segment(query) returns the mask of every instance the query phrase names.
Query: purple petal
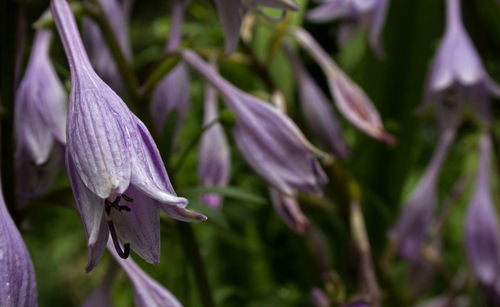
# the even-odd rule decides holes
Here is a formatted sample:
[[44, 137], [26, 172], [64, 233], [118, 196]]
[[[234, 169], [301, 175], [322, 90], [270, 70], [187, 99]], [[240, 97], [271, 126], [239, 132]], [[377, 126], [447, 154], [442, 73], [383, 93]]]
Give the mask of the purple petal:
[[379, 57], [383, 57], [385, 54], [384, 50], [380, 42], [380, 38], [384, 24], [385, 24], [388, 6], [389, 6], [389, 0], [378, 0], [376, 5], [372, 13], [370, 25], [369, 30], [368, 28], [369, 34], [369, 40], [370, 44], [375, 52]]
[[275, 209], [285, 223], [294, 231], [298, 234], [304, 234], [309, 227], [310, 223], [306, 216], [302, 213], [295, 197], [288, 196], [284, 194], [277, 190], [271, 188], [270, 193], [272, 202]]
[[115, 278], [118, 271], [119, 266], [115, 262], [111, 262], [108, 266], [108, 268], [105, 275], [100, 283], [85, 302], [82, 305], [82, 307], [109, 307], [113, 306], [111, 296], [111, 292], [112, 284]]
[[188, 209], [182, 208], [176, 206], [165, 204], [160, 204], [160, 208], [171, 218], [181, 221], [186, 222], [195, 222], [206, 221], [207, 217], [202, 214], [199, 213]]
[[313, 9], [312, 9], [307, 12], [307, 20], [320, 23], [330, 21], [336, 19], [345, 15], [348, 11], [348, 0], [331, 0]]
[[214, 0], [218, 13], [220, 17], [225, 39], [226, 50], [226, 54], [231, 54], [236, 48], [238, 43], [240, 30], [242, 21], [242, 5], [241, 0]]
[[26, 307], [37, 306], [37, 289], [34, 269], [27, 249], [20, 234], [7, 210], [1, 189], [0, 190], [0, 286], [0, 306], [13, 306]]
[[285, 10], [290, 10], [297, 11], [299, 8], [298, 4], [295, 1], [291, 0], [251, 0], [256, 4], [258, 4], [274, 8]]

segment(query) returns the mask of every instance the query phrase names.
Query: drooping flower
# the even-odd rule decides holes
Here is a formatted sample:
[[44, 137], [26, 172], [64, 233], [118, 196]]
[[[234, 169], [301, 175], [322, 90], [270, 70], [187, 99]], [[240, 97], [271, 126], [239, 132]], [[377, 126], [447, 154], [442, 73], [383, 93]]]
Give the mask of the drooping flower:
[[286, 195], [277, 190], [273, 188], [270, 188], [270, 194], [272, 203], [275, 209], [281, 218], [285, 223], [289, 227], [298, 234], [304, 234], [309, 227], [310, 223], [306, 216], [302, 212], [298, 204], [297, 199], [293, 196]]
[[98, 77], [91, 65], [84, 48], [71, 9], [65, 0], [52, 0], [51, 5], [52, 13], [63, 44], [70, 67], [72, 84], [68, 111], [67, 130], [66, 168], [81, 217], [87, 234], [89, 251], [89, 263], [86, 270], [90, 271], [97, 263], [104, 249], [110, 233], [118, 253], [126, 259], [131, 247], [145, 260], [152, 263], [159, 263], [159, 223], [158, 208], [164, 210], [170, 217], [185, 221], [206, 220], [204, 216], [186, 209], [187, 200], [176, 196], [155, 143], [146, 127], [127, 107], [118, 95]]
[[304, 114], [305, 119], [310, 129], [326, 149], [339, 157], [344, 158], [349, 154], [349, 150], [342, 137], [342, 133], [338, 122], [331, 107], [330, 103], [301, 62], [296, 53], [287, 46], [286, 50], [288, 54], [295, 71], [295, 75], [297, 79], [297, 85], [299, 94], [299, 98]]
[[342, 22], [340, 32], [340, 42], [342, 43], [351, 38], [354, 34], [360, 30], [368, 30], [369, 43], [378, 56], [383, 56], [384, 51], [380, 43], [380, 37], [385, 21], [389, 0], [369, 0], [365, 1], [353, 0], [330, 0], [323, 3], [319, 6], [311, 10], [307, 14], [307, 20], [320, 23], [330, 21], [341, 18]]
[[370, 100], [360, 87], [355, 84], [336, 64], [314, 39], [309, 33], [300, 28], [293, 28], [292, 33], [303, 49], [307, 51], [314, 59], [322, 69], [327, 79], [331, 94], [334, 98], [337, 107], [342, 115], [361, 131], [374, 138], [389, 143], [394, 143], [394, 137], [384, 130], [382, 122], [376, 109]]
[[30, 59], [26, 71], [16, 91], [14, 116], [16, 147], [16, 168], [23, 177], [19, 178], [18, 191], [21, 196], [37, 195], [45, 189], [58, 169], [59, 144], [66, 144], [66, 102], [67, 96], [64, 88], [53, 68], [49, 56], [49, 52], [51, 37], [51, 32], [47, 30], [39, 30], [36, 32]]
[[[93, 67], [99, 76], [115, 91], [120, 94], [124, 93], [125, 88], [116, 63], [98, 25], [90, 17], [84, 17], [82, 25], [83, 27], [83, 37], [85, 46]], [[116, 0], [99, 0], [99, 3], [102, 8], [104, 14], [109, 21], [112, 29], [119, 43], [121, 50], [128, 61], [132, 61], [132, 53], [128, 35], [128, 14], [125, 1], [123, 5]]]
[[132, 284], [134, 292], [134, 301], [136, 307], [148, 307], [152, 306], [165, 307], [181, 307], [181, 304], [170, 292], [144, 272], [131, 258], [127, 259], [122, 259], [115, 251], [110, 242], [108, 242], [108, 249], [111, 254], [124, 271]]
[[298, 5], [292, 0], [218, 0], [214, 0], [221, 22], [225, 38], [225, 49], [227, 54], [231, 54], [236, 48], [238, 43], [243, 14], [246, 10], [251, 9], [252, 6], [261, 5], [287, 11], [295, 11], [299, 9]]
[[440, 138], [431, 160], [417, 186], [413, 192], [410, 198], [405, 205], [395, 225], [392, 229], [390, 233], [391, 240], [397, 243], [400, 256], [404, 259], [412, 261], [417, 259], [420, 254], [420, 249], [433, 219], [437, 201], [436, 187], [439, 174], [449, 148], [455, 136], [455, 130], [449, 129], [443, 132]]
[[5, 202], [3, 198], [3, 194], [0, 187], [0, 286], [0, 306], [11, 306], [28, 307], [37, 306], [37, 290], [35, 272], [27, 249], [23, 241], [22, 237], [7, 210]]
[[99, 284], [84, 303], [81, 307], [109, 307], [113, 306], [111, 295], [111, 291], [113, 282], [118, 272], [119, 267], [117, 263], [113, 261], [111, 261], [108, 266], [107, 270], [104, 276]]
[[[179, 133], [185, 118], [186, 113], [189, 106], [190, 96], [190, 83], [188, 71], [186, 65], [181, 62], [158, 84], [153, 93], [150, 106], [151, 114], [157, 129], [161, 132], [164, 128], [165, 122], [170, 112], [176, 111], [176, 122], [174, 136], [175, 141], [178, 137]], [[178, 48], [181, 41], [181, 29], [183, 22], [185, 8], [189, 1], [187, 0], [175, 0], [172, 4], [171, 27], [168, 39], [166, 44], [165, 51], [167, 53], [173, 52]]]
[[[205, 131], [202, 137], [198, 157], [198, 175], [205, 187], [227, 186], [229, 180], [230, 160], [230, 150], [222, 127], [220, 123], [216, 123]], [[217, 101], [217, 96], [214, 88], [207, 84], [205, 87], [205, 94], [204, 125], [208, 125], [218, 118]], [[200, 199], [207, 205], [214, 208], [221, 208], [223, 199], [221, 195], [215, 194], [203, 194]]]
[[302, 133], [292, 120], [275, 107], [238, 89], [224, 79], [208, 64], [192, 51], [184, 50], [180, 52], [184, 61], [195, 70], [218, 91], [229, 109], [236, 114], [236, 122], [233, 128], [234, 139], [239, 150], [245, 159], [256, 172], [273, 186], [288, 195], [293, 195], [296, 190], [306, 193], [320, 193], [322, 184], [326, 183], [327, 179], [317, 160], [319, 154], [311, 144], [306, 139]]
[[437, 101], [437, 110], [441, 124], [445, 127], [452, 127], [457, 125], [464, 102], [470, 102], [479, 113], [488, 120], [489, 114], [481, 111], [488, 102], [488, 93], [500, 98], [500, 87], [494, 83], [487, 73], [480, 57], [465, 29], [461, 16], [460, 0], [447, 0], [447, 16], [445, 33], [438, 50], [433, 60], [427, 81], [422, 108], [426, 108], [433, 101]]
[[477, 172], [477, 180], [474, 194], [468, 206], [465, 222], [465, 239], [467, 256], [473, 273], [480, 284], [494, 291], [495, 285], [500, 283], [500, 247], [499, 226], [490, 191], [490, 176], [492, 143], [489, 135], [485, 134], [481, 138], [479, 146], [479, 164]]

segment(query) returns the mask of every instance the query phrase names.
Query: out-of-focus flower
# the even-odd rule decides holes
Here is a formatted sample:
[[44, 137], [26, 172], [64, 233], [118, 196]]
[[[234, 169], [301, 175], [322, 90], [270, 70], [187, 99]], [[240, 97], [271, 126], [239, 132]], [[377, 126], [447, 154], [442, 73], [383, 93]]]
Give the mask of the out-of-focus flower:
[[[487, 73], [480, 57], [465, 29], [461, 17], [460, 0], [447, 0], [447, 17], [445, 33], [437, 53], [434, 57], [427, 81], [422, 108], [426, 108], [432, 101], [438, 101], [437, 110], [441, 124], [445, 127], [452, 127], [457, 125], [464, 102], [471, 102], [474, 108], [482, 109], [484, 104], [488, 104], [488, 94], [500, 97], [500, 87], [494, 83]], [[489, 114], [478, 110], [480, 114], [488, 120]]]
[[455, 136], [455, 130], [449, 129], [443, 132], [439, 140], [437, 147], [427, 168], [423, 176], [406, 204], [390, 234], [391, 239], [398, 244], [399, 253], [402, 258], [408, 260], [414, 260], [418, 258], [420, 254], [420, 247], [429, 229], [429, 227], [433, 219], [437, 201], [436, 186], [439, 174], [449, 148]]
[[[185, 221], [206, 220], [204, 216], [186, 209], [187, 200], [176, 196], [155, 143], [146, 127], [127, 107], [120, 97], [99, 78], [93, 69], [84, 49], [72, 11], [65, 0], [52, 0], [51, 5], [52, 13], [70, 65], [72, 83], [67, 124], [66, 166], [70, 181], [87, 234], [89, 251], [89, 263], [86, 270], [90, 271], [97, 263], [104, 249], [110, 232], [118, 253], [126, 259], [131, 247], [145, 260], [152, 263], [159, 263], [159, 223], [158, 208], [164, 210], [170, 217]], [[120, 243], [124, 245], [123, 251]]]
[[132, 284], [134, 292], [134, 301], [136, 307], [149, 307], [153, 306], [164, 307], [181, 307], [181, 304], [170, 292], [144, 272], [131, 258], [127, 259], [122, 259], [115, 251], [112, 245], [108, 241], [108, 250], [125, 272]]
[[111, 294], [112, 285], [118, 271], [119, 267], [117, 263], [113, 261], [111, 261], [108, 266], [106, 273], [102, 280], [82, 306], [83, 307], [112, 307], [113, 305], [112, 301]]
[[275, 209], [283, 221], [294, 231], [299, 234], [304, 234], [307, 229], [309, 228], [310, 224], [307, 218], [302, 212], [295, 197], [296, 196], [288, 196], [273, 188], [270, 188], [271, 201]]
[[373, 305], [369, 302], [365, 300], [354, 300], [354, 301], [347, 303], [341, 305], [341, 307], [369, 307]]
[[[187, 110], [189, 106], [190, 96], [190, 83], [188, 71], [186, 65], [181, 62], [158, 84], [153, 93], [151, 103], [151, 114], [157, 129], [162, 132], [169, 113], [175, 111], [176, 113], [176, 122], [174, 136], [174, 142], [177, 139], [183, 124]], [[181, 39], [181, 29], [184, 17], [184, 10], [189, 1], [187, 0], [175, 0], [172, 5], [171, 24], [171, 28], [165, 50], [167, 53], [175, 51], [179, 46]]]
[[394, 138], [384, 130], [380, 116], [370, 100], [359, 86], [356, 85], [336, 64], [321, 47], [308, 32], [300, 28], [294, 28], [292, 32], [294, 36], [299, 43], [315, 60], [321, 68], [326, 76], [330, 90], [335, 101], [337, 107], [344, 117], [360, 130], [373, 138], [389, 143], [394, 143]]
[[327, 178], [317, 160], [319, 154], [315, 149], [306, 139], [302, 133], [292, 120], [275, 107], [238, 89], [224, 79], [208, 64], [192, 51], [184, 50], [181, 53], [183, 60], [195, 70], [218, 90], [229, 109], [236, 114], [236, 122], [233, 129], [233, 133], [236, 144], [245, 159], [258, 174], [270, 183], [274, 187], [286, 194], [293, 195], [296, 190], [306, 193], [320, 193], [322, 185], [327, 182]]
[[330, 305], [330, 300], [326, 294], [320, 289], [318, 288], [314, 288], [311, 292], [311, 301], [313, 306], [318, 307], [329, 307]]
[[286, 50], [296, 73], [298, 91], [300, 101], [306, 122], [313, 133], [327, 150], [344, 159], [349, 154], [349, 150], [342, 137], [342, 133], [338, 122], [334, 114], [330, 103], [301, 62], [296, 53], [287, 46]]
[[464, 307], [471, 306], [471, 300], [466, 296], [460, 296], [456, 297], [456, 295], [452, 293], [451, 294], [439, 296], [439, 297], [432, 298], [425, 301], [414, 306], [415, 307], [446, 307], [450, 306], [457, 307]]
[[[202, 181], [205, 187], [227, 186], [229, 180], [230, 162], [230, 151], [225, 134], [220, 123], [216, 123], [205, 131], [201, 140], [198, 158], [198, 175]], [[208, 125], [218, 118], [217, 101], [217, 96], [213, 87], [206, 85], [205, 92], [204, 125]], [[200, 199], [207, 205], [214, 208], [221, 208], [223, 199], [221, 195], [213, 194], [203, 194]]]
[[314, 22], [327, 22], [335, 19], [342, 18], [340, 34], [340, 42], [343, 43], [349, 39], [360, 30], [367, 30], [368, 32], [370, 45], [379, 57], [384, 55], [384, 51], [380, 43], [380, 37], [385, 21], [389, 0], [367, 0], [363, 1], [355, 0], [331, 0], [322, 3], [321, 5], [311, 10], [307, 14], [307, 20]]
[[236, 48], [238, 43], [241, 25], [242, 23], [242, 16], [244, 11], [252, 8], [252, 6], [261, 5], [279, 9], [286, 11], [295, 11], [299, 9], [298, 5], [292, 0], [218, 0], [214, 0], [221, 22], [225, 38], [226, 53], [231, 54]]
[[479, 165], [477, 175], [476, 188], [467, 210], [465, 222], [465, 240], [468, 259], [473, 272], [477, 280], [484, 286], [490, 289], [494, 289], [496, 283], [500, 283], [500, 243], [498, 221], [491, 197], [489, 184], [491, 163], [490, 164], [492, 146], [490, 136], [486, 134], [481, 137], [479, 148]]
[[0, 187], [0, 286], [0, 306], [11, 306], [28, 307], [37, 306], [37, 291], [35, 273], [29, 254], [20, 234], [7, 210], [1, 189]]
[[[85, 46], [90, 59], [93, 66], [98, 75], [114, 90], [120, 94], [124, 92], [124, 85], [116, 63], [98, 25], [91, 18], [83, 17], [83, 37]], [[128, 13], [125, 5], [122, 6], [117, 0], [98, 0], [106, 17], [109, 21], [112, 29], [117, 39], [123, 53], [128, 61], [132, 61], [132, 53], [128, 36]]]
[[16, 168], [22, 178], [17, 179], [20, 183], [18, 192], [24, 196], [29, 195], [38, 195], [52, 181], [51, 179], [58, 169], [58, 144], [66, 144], [66, 103], [67, 95], [51, 64], [49, 56], [49, 50], [51, 38], [51, 32], [47, 30], [37, 30], [29, 62], [22, 80], [16, 92], [15, 103], [15, 112]]

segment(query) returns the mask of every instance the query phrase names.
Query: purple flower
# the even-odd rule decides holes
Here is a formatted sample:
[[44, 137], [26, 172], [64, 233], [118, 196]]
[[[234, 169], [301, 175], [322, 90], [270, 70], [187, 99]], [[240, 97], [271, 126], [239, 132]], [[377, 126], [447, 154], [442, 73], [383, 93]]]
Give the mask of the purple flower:
[[183, 60], [200, 74], [218, 90], [227, 106], [236, 116], [236, 122], [233, 129], [233, 133], [236, 144], [245, 159], [258, 174], [270, 183], [274, 187], [286, 194], [293, 195], [296, 190], [306, 193], [320, 193], [322, 185], [328, 181], [317, 160], [319, 154], [306, 139], [302, 133], [292, 120], [275, 107], [238, 89], [224, 79], [208, 64], [192, 51], [184, 50], [181, 53]]
[[291, 0], [251, 0], [247, 1], [241, 0], [214, 0], [221, 22], [225, 38], [226, 53], [231, 54], [236, 48], [238, 43], [240, 30], [242, 22], [242, 18], [243, 12], [252, 6], [261, 5], [279, 9], [286, 11], [291, 10], [298, 10], [299, 8], [295, 1]]
[[270, 188], [270, 192], [272, 203], [275, 209], [283, 221], [294, 231], [298, 234], [304, 234], [307, 229], [309, 228], [310, 224], [307, 218], [302, 212], [295, 197], [289, 196], [282, 193], [278, 190]]
[[378, 56], [383, 56], [384, 51], [380, 43], [380, 37], [385, 21], [389, 0], [367, 0], [363, 1], [355, 0], [330, 0], [311, 10], [307, 14], [307, 20], [314, 22], [327, 22], [335, 19], [342, 18], [342, 23], [340, 33], [340, 41], [342, 43], [351, 38], [359, 29], [366, 29], [368, 32], [370, 45]]
[[329, 101], [302, 64], [296, 53], [287, 46], [286, 50], [296, 73], [298, 91], [300, 100], [306, 121], [311, 130], [314, 134], [329, 151], [339, 157], [344, 158], [349, 154], [349, 150], [342, 137], [342, 133], [338, 122], [334, 114]]
[[[52, 0], [51, 5], [52, 13], [63, 44], [70, 67], [72, 83], [68, 113], [67, 128], [66, 166], [70, 181], [87, 234], [89, 251], [89, 263], [85, 271], [90, 271], [97, 263], [104, 249], [110, 233], [118, 253], [126, 259], [131, 247], [145, 260], [152, 263], [159, 263], [159, 224], [158, 207], [174, 218], [185, 221], [206, 220], [204, 216], [186, 209], [187, 200], [176, 195], [170, 182], [158, 150], [147, 128], [127, 107], [123, 101], [100, 79], [92, 68], [80, 38], [74, 17], [69, 6], [65, 0]], [[123, 251], [120, 243], [124, 245]]]
[[479, 55], [465, 29], [461, 18], [460, 5], [460, 0], [447, 0], [447, 20], [445, 33], [438, 51], [433, 60], [432, 67], [427, 79], [423, 108], [427, 107], [431, 101], [438, 101], [437, 108], [442, 125], [450, 127], [457, 125], [463, 102], [470, 101], [476, 109], [482, 109], [483, 105], [488, 103], [488, 93], [500, 97], [500, 87], [494, 83], [487, 73]]
[[327, 78], [330, 91], [335, 100], [336, 105], [342, 115], [361, 131], [374, 138], [389, 143], [394, 143], [394, 138], [384, 130], [380, 116], [370, 100], [359, 86], [356, 85], [336, 64], [314, 39], [309, 33], [302, 29], [298, 28], [293, 28], [292, 33], [301, 46], [312, 56], [322, 69]]
[[28, 307], [37, 306], [37, 291], [35, 273], [29, 254], [20, 234], [7, 210], [0, 187], [0, 286], [0, 306], [13, 306]]
[[[216, 123], [205, 131], [201, 140], [198, 158], [198, 175], [205, 187], [227, 186], [229, 180], [230, 160], [230, 150], [224, 132], [220, 123]], [[218, 118], [217, 101], [216, 93], [213, 87], [205, 85], [205, 96], [204, 125], [210, 124]], [[221, 195], [213, 194], [204, 194], [200, 197], [204, 203], [213, 208], [221, 208], [223, 199]]]
[[59, 148], [58, 144], [66, 144], [66, 107], [67, 96], [64, 88], [57, 76], [50, 62], [49, 51], [51, 36], [50, 31], [39, 29], [36, 33], [30, 58], [26, 71], [16, 91], [15, 111], [16, 165], [16, 169], [22, 176], [22, 182], [18, 185], [20, 194], [25, 195], [32, 194], [37, 195], [51, 182], [50, 178], [57, 172], [58, 161], [57, 157]]
[[[174, 135], [174, 139], [177, 139], [181, 128], [184, 121], [187, 110], [189, 106], [190, 96], [190, 82], [187, 68], [184, 63], [179, 63], [157, 86], [153, 93], [150, 107], [151, 112], [156, 128], [161, 132], [164, 128], [165, 122], [169, 113], [173, 111], [177, 111], [176, 118], [176, 123]], [[183, 22], [185, 6], [189, 2], [186, 0], [175, 0], [173, 3], [171, 20], [172, 20], [171, 28], [165, 50], [168, 53], [175, 51], [179, 46], [181, 39], [181, 27]]]
[[320, 289], [318, 288], [314, 288], [311, 292], [311, 301], [313, 306], [318, 307], [329, 307], [330, 305], [330, 300], [326, 294]]
[[117, 263], [113, 261], [111, 261], [104, 276], [102, 280], [82, 306], [83, 307], [109, 307], [113, 306], [111, 295], [111, 291], [113, 282], [118, 272], [119, 267]]
[[[124, 85], [116, 63], [104, 38], [98, 25], [91, 19], [86, 16], [83, 20], [83, 35], [84, 43], [93, 67], [99, 76], [113, 89], [118, 93], [124, 93]], [[132, 53], [128, 36], [128, 14], [125, 3], [123, 6], [116, 0], [98, 0], [106, 17], [109, 21], [112, 29], [125, 56], [128, 61], [132, 61]]]
[[415, 260], [419, 258], [421, 245], [428, 231], [433, 218], [437, 200], [436, 191], [436, 186], [439, 174], [449, 148], [455, 136], [455, 130], [450, 129], [444, 131], [439, 140], [438, 145], [426, 170], [423, 176], [404, 207], [395, 225], [390, 233], [390, 237], [398, 244], [400, 256], [404, 259], [411, 260]]
[[495, 283], [500, 283], [500, 243], [498, 222], [491, 197], [489, 184], [491, 163], [490, 164], [492, 146], [490, 136], [486, 134], [481, 137], [479, 148], [479, 165], [477, 175], [476, 188], [467, 210], [465, 222], [465, 239], [467, 255], [472, 271], [477, 279], [482, 285], [491, 289], [495, 286]]
[[160, 284], [154, 280], [143, 271], [131, 258], [127, 259], [122, 259], [115, 251], [112, 245], [108, 241], [108, 250], [125, 272], [132, 284], [134, 292], [135, 307], [148, 307], [152, 306], [167, 307], [182, 307], [181, 303], [166, 289]]

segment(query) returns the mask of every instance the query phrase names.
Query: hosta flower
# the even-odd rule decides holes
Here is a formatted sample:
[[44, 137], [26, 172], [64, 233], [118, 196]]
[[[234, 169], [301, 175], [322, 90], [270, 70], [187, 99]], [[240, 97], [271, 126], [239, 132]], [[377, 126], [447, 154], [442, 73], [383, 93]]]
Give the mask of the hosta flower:
[[490, 289], [494, 289], [495, 285], [500, 283], [500, 247], [499, 226], [490, 191], [490, 176], [491, 162], [490, 164], [492, 145], [491, 140], [489, 135], [483, 135], [480, 141], [479, 150], [479, 164], [477, 175], [476, 187], [472, 198], [468, 206], [465, 222], [465, 239], [467, 256], [473, 273], [478, 281], [484, 286]]
[[[198, 175], [205, 187], [227, 186], [229, 180], [230, 162], [230, 149], [228, 145], [227, 140], [222, 127], [220, 123], [216, 123], [205, 131], [202, 137], [198, 157]], [[217, 101], [216, 93], [213, 87], [205, 85], [205, 94], [204, 125], [210, 124], [218, 118]], [[203, 194], [200, 199], [207, 205], [214, 208], [221, 208], [223, 199], [221, 195], [213, 194]]]
[[[83, 34], [84, 44], [92, 64], [98, 75], [113, 89], [119, 93], [123, 93], [124, 89], [123, 82], [116, 63], [104, 38], [98, 25], [91, 18], [84, 17], [82, 22], [83, 28]], [[98, 0], [106, 17], [109, 21], [112, 29], [117, 39], [123, 53], [128, 61], [132, 61], [132, 53], [128, 36], [128, 13], [126, 7], [125, 0], [123, 5], [116, 0]]]
[[14, 222], [8, 212], [6, 206], [1, 189], [0, 190], [0, 306], [11, 306], [28, 307], [37, 306], [37, 291], [35, 274], [29, 254], [21, 236]]
[[286, 48], [288, 54], [294, 68], [297, 81], [297, 85], [299, 94], [299, 98], [307, 125], [325, 148], [339, 157], [345, 158], [349, 153], [349, 150], [342, 137], [342, 133], [338, 122], [334, 114], [330, 103], [313, 79], [302, 64], [299, 58], [290, 48]]
[[89, 254], [89, 263], [86, 270], [90, 271], [97, 263], [104, 249], [110, 233], [118, 253], [126, 259], [131, 247], [145, 260], [152, 263], [159, 263], [159, 224], [158, 207], [172, 217], [183, 221], [205, 220], [204, 216], [185, 209], [188, 200], [176, 196], [170, 182], [158, 150], [147, 128], [127, 107], [120, 97], [98, 77], [91, 65], [84, 48], [71, 9], [65, 0], [52, 0], [51, 5], [52, 13], [63, 44], [70, 67], [72, 84], [69, 105], [67, 127], [66, 167], [77, 205], [85, 227], [88, 240]]
[[181, 53], [183, 60], [195, 70], [218, 91], [228, 107], [236, 116], [236, 122], [233, 128], [233, 133], [236, 144], [244, 158], [256, 172], [273, 186], [286, 194], [293, 195], [296, 190], [306, 193], [320, 193], [322, 184], [326, 183], [327, 179], [317, 160], [319, 154], [307, 140], [291, 119], [275, 107], [238, 89], [224, 79], [208, 64], [192, 51], [184, 50]]
[[326, 76], [331, 93], [334, 98], [337, 107], [342, 115], [361, 131], [374, 138], [389, 143], [394, 143], [394, 138], [384, 130], [382, 122], [378, 113], [370, 100], [360, 87], [355, 84], [336, 64], [314, 39], [309, 33], [302, 29], [298, 28], [294, 28], [292, 32], [294, 36], [299, 43], [315, 60], [319, 65]]
[[[189, 106], [190, 96], [190, 83], [188, 71], [186, 65], [181, 62], [158, 84], [153, 93], [151, 103], [151, 114], [157, 129], [161, 132], [164, 128], [165, 122], [170, 112], [176, 111], [176, 122], [174, 135], [174, 139], [177, 139], [181, 128], [184, 121], [187, 110]], [[165, 50], [167, 53], [175, 51], [179, 46], [181, 39], [181, 27], [183, 22], [185, 6], [189, 2], [186, 0], [175, 0], [172, 7], [171, 28]]]
[[16, 168], [19, 174], [23, 174], [19, 186], [19, 192], [24, 195], [29, 194], [35, 195], [42, 191], [51, 181], [50, 179], [57, 170], [59, 144], [66, 144], [66, 108], [67, 95], [51, 64], [49, 56], [49, 50], [51, 38], [51, 32], [46, 30], [37, 30], [30, 58], [26, 71], [16, 91], [15, 104], [15, 112]]
[[369, 38], [369, 42], [374, 51], [381, 57], [384, 52], [380, 42], [380, 37], [385, 21], [389, 0], [366, 0], [362, 1], [356, 0], [330, 0], [324, 2], [319, 6], [307, 12], [307, 20], [314, 22], [326, 22], [341, 18], [342, 20], [340, 34], [340, 42], [344, 42], [353, 36], [357, 31], [362, 29], [368, 31]]
[[461, 17], [460, 0], [447, 0], [447, 16], [445, 33], [438, 50], [433, 60], [431, 69], [428, 75], [423, 108], [428, 106], [431, 101], [438, 101], [437, 108], [442, 126], [456, 126], [464, 102], [469, 102], [477, 109], [481, 109], [483, 105], [488, 103], [488, 93], [500, 97], [500, 87], [494, 83], [487, 73], [480, 57], [465, 29]]
[[181, 303], [165, 288], [145, 273], [131, 258], [127, 259], [122, 259], [115, 251], [112, 245], [108, 242], [108, 250], [124, 271], [132, 284], [134, 292], [134, 301], [136, 307], [148, 307], [152, 306], [165, 307], [182, 307]]
[[455, 136], [455, 130], [450, 129], [444, 131], [440, 138], [431, 160], [417, 186], [413, 192], [410, 198], [405, 205], [395, 225], [391, 231], [390, 236], [398, 245], [399, 252], [401, 257], [408, 260], [415, 260], [420, 254], [421, 245], [429, 229], [429, 227], [433, 219], [437, 201], [436, 187], [439, 174], [449, 148]]
[[111, 291], [114, 280], [119, 270], [119, 266], [115, 262], [111, 262], [108, 267], [106, 272], [99, 285], [95, 289], [81, 307], [109, 307], [113, 306], [111, 295]]
[[298, 234], [304, 234], [310, 225], [309, 221], [306, 216], [302, 212], [296, 198], [293, 196], [289, 196], [282, 193], [278, 190], [271, 188], [270, 193], [272, 203], [275, 209], [285, 224]]
[[232, 53], [236, 48], [238, 43], [242, 19], [243, 12], [253, 6], [261, 5], [287, 11], [292, 10], [294, 11], [299, 9], [298, 5], [292, 0], [214, 0], [221, 22], [225, 38], [225, 49], [227, 54]]

